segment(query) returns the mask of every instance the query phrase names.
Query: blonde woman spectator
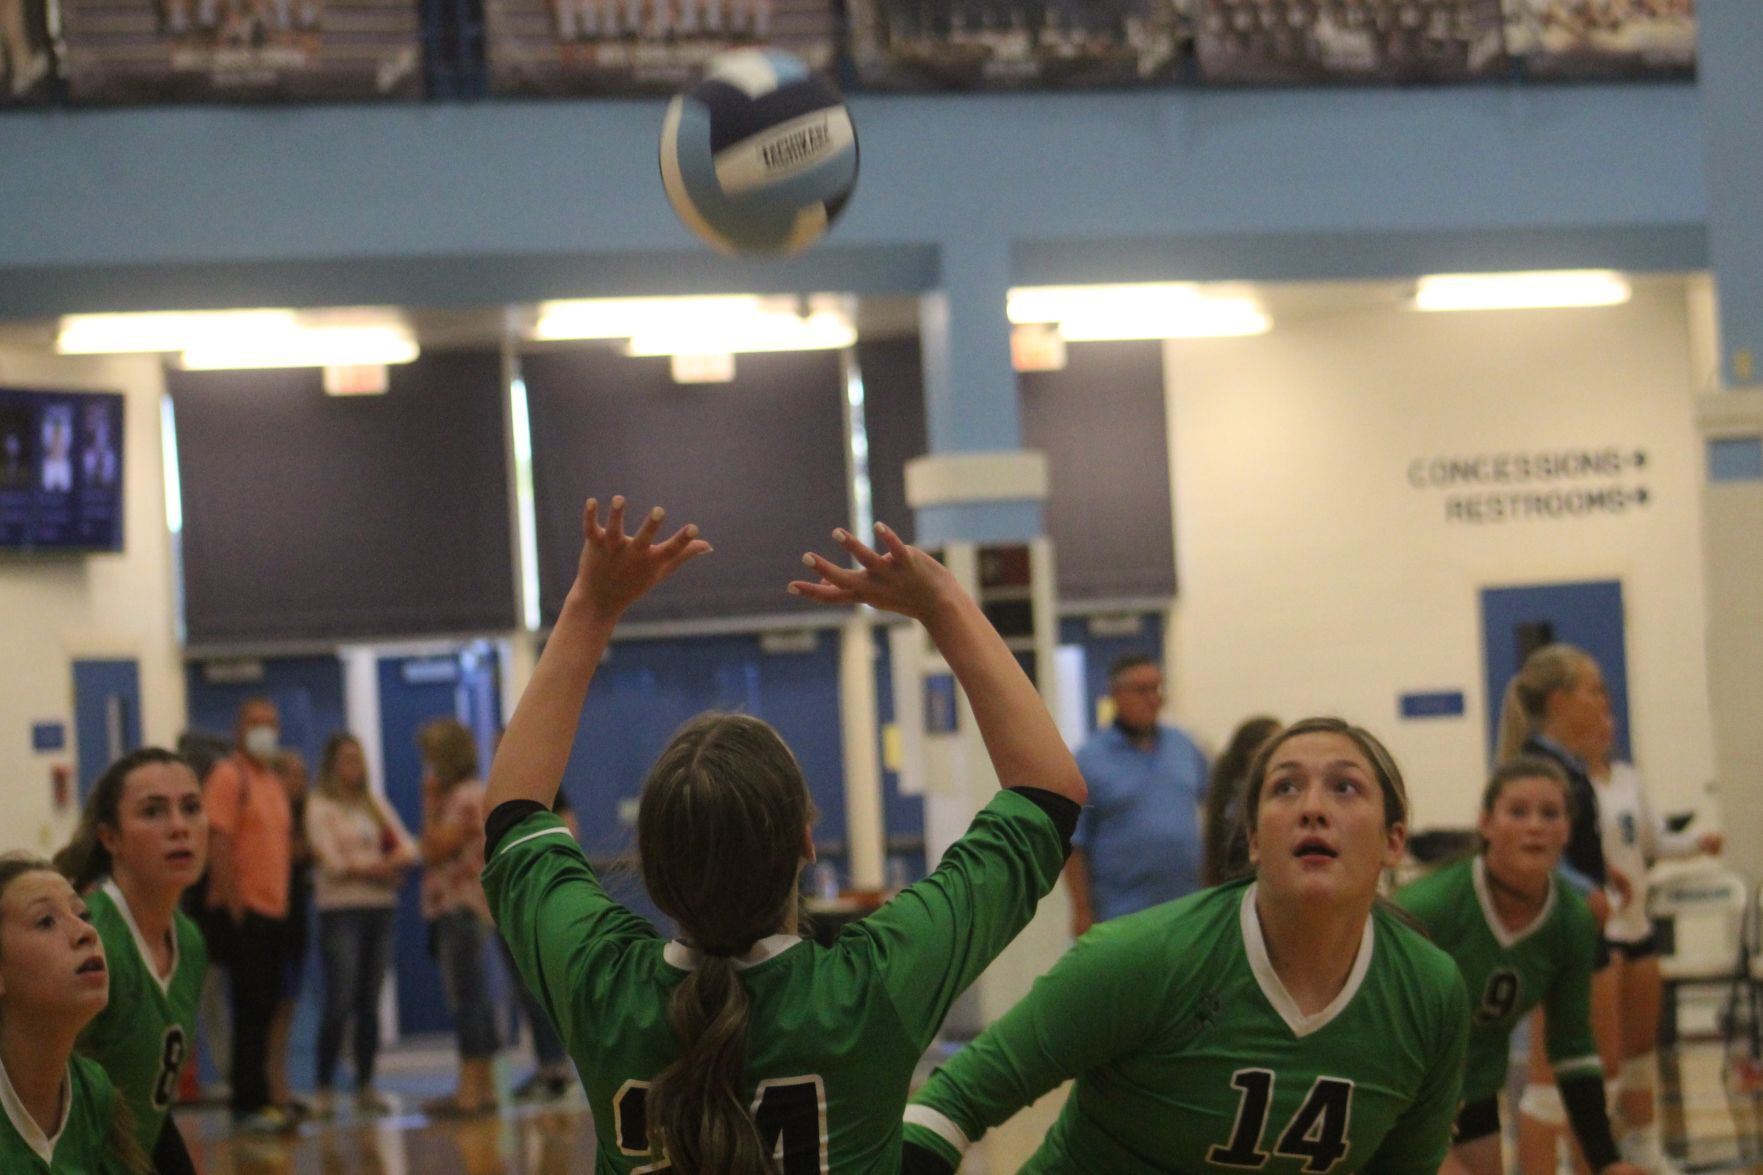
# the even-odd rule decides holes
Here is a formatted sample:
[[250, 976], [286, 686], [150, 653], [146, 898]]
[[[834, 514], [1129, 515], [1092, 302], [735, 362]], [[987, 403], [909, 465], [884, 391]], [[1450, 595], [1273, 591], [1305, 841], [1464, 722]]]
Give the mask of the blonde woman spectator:
[[485, 840], [484, 783], [478, 779], [478, 752], [471, 732], [455, 718], [441, 718], [424, 725], [416, 739], [425, 769], [423, 784], [424, 818], [420, 845], [425, 867], [422, 896], [423, 915], [430, 923], [432, 947], [456, 1026], [460, 1059], [460, 1079], [454, 1094], [425, 1103], [425, 1112], [438, 1117], [472, 1116], [496, 1109], [492, 1065], [498, 1042], [483, 955], [492, 923], [482, 883]]
[[316, 792], [307, 804], [305, 827], [315, 864], [314, 883], [324, 984], [317, 1056], [316, 1113], [326, 1117], [335, 1111], [334, 1080], [345, 1034], [353, 1023], [356, 1110], [379, 1115], [392, 1107], [373, 1085], [380, 1029], [378, 1009], [394, 941], [394, 912], [403, 872], [417, 861], [416, 845], [393, 808], [369, 788], [366, 760], [360, 742], [349, 732], [333, 734], [323, 750]]

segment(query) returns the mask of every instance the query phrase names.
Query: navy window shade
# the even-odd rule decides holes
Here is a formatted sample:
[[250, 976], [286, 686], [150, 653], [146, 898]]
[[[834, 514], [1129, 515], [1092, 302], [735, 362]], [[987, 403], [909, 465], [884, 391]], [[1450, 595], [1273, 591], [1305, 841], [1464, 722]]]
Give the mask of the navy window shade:
[[785, 585], [806, 573], [800, 557], [808, 549], [831, 553], [831, 529], [850, 525], [842, 370], [837, 351], [741, 354], [730, 383], [675, 384], [667, 358], [632, 358], [605, 346], [582, 346], [527, 353], [521, 361], [531, 420], [541, 611], [546, 625], [555, 622], [574, 575], [581, 544], [581, 507], [586, 498], [624, 494], [632, 505], [631, 529], [650, 506], [660, 503], [669, 510], [669, 527], [696, 521], [716, 551], [689, 566], [630, 609], [631, 620], [697, 620], [800, 614], [804, 623], [824, 623], [843, 614], [788, 596]]
[[183, 553], [187, 633], [192, 644], [429, 635], [506, 630], [516, 625], [499, 355], [495, 351], [428, 352], [415, 363], [392, 367], [385, 396], [327, 397], [318, 369], [167, 373], [174, 404], [184, 516]]
[[856, 346], [856, 356], [863, 382], [873, 518], [887, 523], [909, 543], [916, 541], [915, 515], [905, 500], [904, 463], [925, 453], [928, 446], [920, 343], [916, 337], [863, 340]]
[[1066, 366], [1060, 371], [1022, 373], [1019, 378], [1023, 446], [1047, 453], [1051, 491], [1045, 513], [1047, 530], [1054, 543], [1059, 595], [1062, 601], [1087, 602], [1173, 596], [1175, 589], [1173, 518], [1161, 341], [1069, 343]]
[[[1175, 593], [1173, 523], [1161, 344], [1155, 341], [1069, 344], [1067, 366], [1061, 371], [1024, 373], [1018, 377], [1023, 445], [1047, 453], [1051, 493], [1045, 509], [1046, 530], [1054, 544], [1059, 596], [1063, 602], [1105, 602], [1167, 597]], [[876, 517], [891, 521], [906, 516], [903, 464], [926, 451], [923, 380], [917, 338], [860, 343], [858, 353], [864, 378], [873, 503]]]

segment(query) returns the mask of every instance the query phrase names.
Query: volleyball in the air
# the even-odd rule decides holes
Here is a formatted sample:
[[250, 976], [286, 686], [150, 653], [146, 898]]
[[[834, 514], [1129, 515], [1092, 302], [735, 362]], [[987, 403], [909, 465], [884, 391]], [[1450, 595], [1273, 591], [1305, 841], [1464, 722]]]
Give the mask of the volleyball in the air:
[[841, 212], [853, 191], [858, 171], [858, 149], [854, 126], [839, 91], [791, 54], [773, 49], [747, 48], [722, 53], [711, 60], [701, 81], [670, 101], [659, 146], [662, 180], [672, 207], [687, 227], [722, 253], [785, 254], [801, 250], [820, 238]]

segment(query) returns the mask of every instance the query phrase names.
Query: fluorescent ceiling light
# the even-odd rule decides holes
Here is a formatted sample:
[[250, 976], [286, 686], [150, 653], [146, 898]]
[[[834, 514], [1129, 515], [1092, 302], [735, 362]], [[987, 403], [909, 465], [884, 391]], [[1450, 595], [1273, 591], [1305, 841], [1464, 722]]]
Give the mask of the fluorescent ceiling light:
[[1218, 299], [1200, 302], [1174, 310], [1162, 307], [1148, 307], [1126, 313], [1070, 316], [1058, 321], [1059, 334], [1067, 341], [1090, 341], [1235, 337], [1263, 334], [1271, 329], [1271, 319], [1248, 299]]
[[55, 348], [62, 354], [150, 353], [179, 351], [216, 337], [224, 338], [239, 332], [258, 334], [270, 331], [296, 329], [296, 316], [292, 310], [259, 309], [230, 311], [125, 313], [73, 315], [62, 317]]
[[205, 370], [384, 365], [409, 363], [419, 356], [418, 343], [401, 328], [383, 326], [298, 328], [206, 340], [183, 349], [179, 365], [186, 370]]
[[1415, 307], [1423, 311], [1464, 311], [1608, 306], [1626, 303], [1632, 294], [1628, 281], [1617, 272], [1600, 270], [1562, 271], [1481, 274], [1451, 274], [1422, 276], [1416, 288]]
[[1020, 287], [1008, 291], [1007, 316], [1014, 325], [1048, 323], [1056, 325], [1061, 336], [1068, 341], [1224, 337], [1260, 334], [1272, 328], [1271, 320], [1252, 298], [1208, 295], [1193, 283], [1135, 283], [1118, 285]]
[[1010, 289], [1007, 296], [1007, 316], [1013, 324], [1060, 322], [1070, 315], [1096, 315], [1132, 310], [1146, 305], [1169, 306], [1189, 305], [1200, 296], [1195, 283], [1132, 283], [1116, 285], [1097, 285], [1018, 287]]
[[822, 310], [803, 316], [788, 312], [676, 322], [631, 336], [626, 354], [638, 356], [733, 354], [772, 351], [794, 351], [844, 348], [856, 343], [856, 328], [846, 316], [835, 311]]
[[618, 339], [662, 329], [683, 320], [700, 321], [726, 315], [753, 315], [761, 311], [761, 299], [753, 295], [720, 295], [696, 297], [652, 297], [585, 299], [542, 303], [533, 337], [538, 340]]
[[533, 336], [537, 340], [628, 339], [626, 353], [635, 356], [709, 355], [844, 348], [853, 344], [858, 336], [847, 299], [818, 294], [804, 301], [796, 296], [733, 295], [591, 299], [542, 303]]

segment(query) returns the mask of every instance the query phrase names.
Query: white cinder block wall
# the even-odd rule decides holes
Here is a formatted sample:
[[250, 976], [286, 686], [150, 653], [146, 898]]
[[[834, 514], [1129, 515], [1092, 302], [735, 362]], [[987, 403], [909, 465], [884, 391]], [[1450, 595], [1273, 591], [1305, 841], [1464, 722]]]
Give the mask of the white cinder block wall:
[[[160, 414], [163, 380], [158, 357], [66, 358], [0, 350], [0, 385], [25, 388], [124, 391], [125, 552], [114, 555], [0, 558], [0, 649], [4, 649], [0, 690], [0, 849], [47, 853], [65, 842], [76, 820], [73, 806], [58, 812], [52, 802], [50, 772], [55, 763], [75, 763], [71, 661], [91, 657], [131, 657], [139, 660], [143, 736], [148, 742], [169, 743], [184, 725], [185, 701], [181, 663], [175, 640], [170, 544], [166, 527], [162, 469]], [[66, 725], [68, 745], [64, 751], [41, 754], [32, 752], [31, 725], [46, 720]]]
[[[1615, 578], [1624, 584], [1633, 753], [1657, 801], [1668, 809], [1703, 808], [1714, 765], [1708, 686], [1700, 518], [1701, 480], [1688, 319], [1682, 282], [1643, 282], [1630, 305], [1607, 309], [1432, 315], [1364, 304], [1279, 322], [1269, 335], [1245, 339], [1170, 342], [1165, 351], [1180, 592], [1169, 634], [1173, 713], [1211, 746], [1221, 745], [1240, 718], [1263, 710], [1287, 720], [1314, 713], [1340, 713], [1383, 735], [1407, 773], [1417, 828], [1470, 823], [1486, 766], [1484, 693], [1478, 592], [1482, 587]], [[1410, 485], [1409, 464], [1418, 459], [1605, 447], [1647, 452], [1645, 474], [1571, 482], [1572, 486], [1646, 485], [1649, 505], [1585, 517], [1480, 523], [1447, 520], [1444, 491]], [[1468, 712], [1459, 719], [1398, 720], [1399, 692], [1462, 689]]]

